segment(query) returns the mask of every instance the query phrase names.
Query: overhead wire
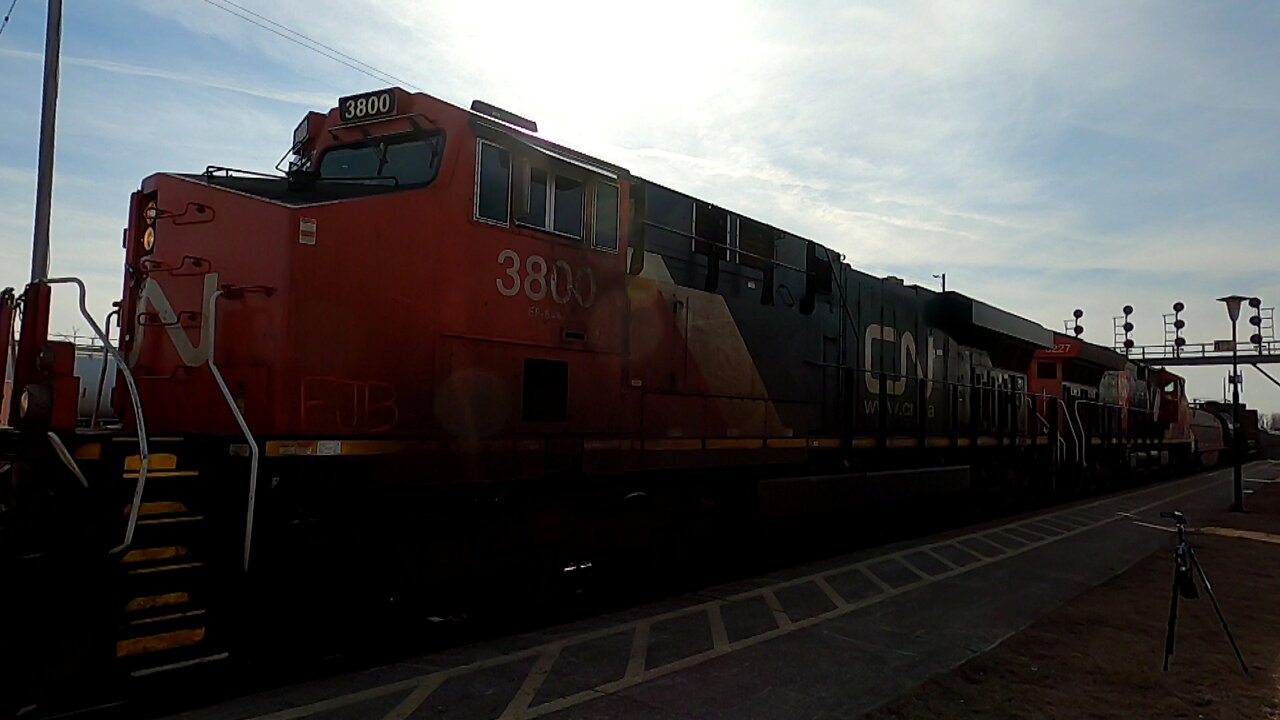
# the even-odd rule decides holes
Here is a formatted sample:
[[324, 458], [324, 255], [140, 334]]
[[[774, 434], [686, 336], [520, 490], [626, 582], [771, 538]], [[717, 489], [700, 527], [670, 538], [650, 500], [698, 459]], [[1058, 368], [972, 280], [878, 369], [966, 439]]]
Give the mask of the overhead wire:
[[379, 81], [402, 86], [415, 91], [422, 91], [417, 86], [338, 50], [230, 0], [202, 0], [203, 2], [289, 41]]
[[17, 3], [17, 0], [12, 0], [11, 4], [3, 19], [0, 23], [0, 34], [1, 36], [10, 19], [13, 10]]

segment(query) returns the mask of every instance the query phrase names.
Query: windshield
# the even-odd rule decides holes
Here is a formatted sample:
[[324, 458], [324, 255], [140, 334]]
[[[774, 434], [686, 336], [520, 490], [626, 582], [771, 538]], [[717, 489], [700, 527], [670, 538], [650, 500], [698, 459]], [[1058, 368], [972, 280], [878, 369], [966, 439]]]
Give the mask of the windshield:
[[404, 186], [425, 185], [435, 178], [439, 165], [441, 136], [412, 135], [405, 137], [372, 139], [349, 145], [333, 148], [324, 154], [319, 167], [320, 180], [344, 180]]

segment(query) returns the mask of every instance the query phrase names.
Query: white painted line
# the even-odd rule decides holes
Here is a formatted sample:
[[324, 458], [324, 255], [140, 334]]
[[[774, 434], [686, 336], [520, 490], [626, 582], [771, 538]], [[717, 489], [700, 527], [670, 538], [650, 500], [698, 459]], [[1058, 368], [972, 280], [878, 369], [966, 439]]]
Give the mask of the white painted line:
[[944, 564], [953, 570], [958, 567], [957, 565], [941, 555], [930, 549], [926, 549], [922, 551], [931, 556]]
[[638, 677], [644, 673], [647, 653], [649, 643], [650, 623], [641, 623], [636, 626], [628, 664], [624, 678], [631, 678]]
[[383, 717], [383, 720], [405, 720], [417, 710], [422, 704], [446, 679], [442, 676], [429, 676], [424, 680], [405, 698], [399, 704]]
[[712, 604], [707, 606], [707, 615], [713, 643], [713, 647], [718, 648], [726, 647], [729, 643], [726, 630], [721, 612], [721, 606], [718, 604]]
[[818, 586], [827, 596], [830, 601], [838, 608], [842, 608], [848, 604], [823, 577], [817, 577], [814, 581]]
[[767, 588], [761, 591], [767, 605], [772, 612], [780, 630], [792, 627], [792, 621], [782, 607], [771, 589]]
[[[869, 577], [875, 585], [879, 588], [882, 593], [892, 592], [893, 588], [875, 574], [869, 567], [865, 567], [859, 568], [863, 574]], [[883, 558], [877, 560], [883, 560]]]
[[1159, 525], [1138, 520], [1131, 520], [1131, 523], [1138, 526], [1154, 529], [1167, 532], [1172, 532], [1174, 528], [1163, 525]]
[[899, 560], [904, 565], [921, 579], [926, 579], [930, 577], [929, 575], [913, 565], [907, 558], [904, 557]]
[[552, 666], [560, 654], [561, 646], [553, 645], [540, 655], [519, 689], [498, 720], [510, 720], [524, 716], [537, 692], [549, 673]]

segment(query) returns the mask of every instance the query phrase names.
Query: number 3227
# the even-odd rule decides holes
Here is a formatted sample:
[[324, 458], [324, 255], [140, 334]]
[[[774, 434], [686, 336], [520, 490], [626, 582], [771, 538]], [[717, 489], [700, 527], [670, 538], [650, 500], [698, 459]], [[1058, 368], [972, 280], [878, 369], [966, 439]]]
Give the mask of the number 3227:
[[496, 259], [506, 274], [495, 279], [497, 290], [504, 296], [514, 297], [522, 291], [531, 301], [541, 301], [549, 294], [556, 303], [563, 305], [575, 300], [584, 308], [592, 306], [596, 292], [596, 283], [590, 266], [574, 270], [569, 263], [563, 260], [557, 260], [550, 264], [540, 255], [529, 255], [522, 264], [519, 254], [510, 249], [503, 249]]

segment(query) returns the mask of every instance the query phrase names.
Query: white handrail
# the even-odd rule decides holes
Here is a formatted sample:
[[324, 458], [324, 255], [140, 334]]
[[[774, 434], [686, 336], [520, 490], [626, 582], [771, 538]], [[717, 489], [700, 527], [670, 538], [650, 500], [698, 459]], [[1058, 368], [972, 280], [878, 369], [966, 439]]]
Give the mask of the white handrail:
[[207, 363], [248, 445], [250, 454], [250, 476], [243, 557], [243, 569], [248, 572], [253, 527], [259, 455], [257, 444], [215, 361], [216, 323], [216, 302], [223, 294], [223, 290], [219, 289], [211, 294], [207, 302], [206, 313], [209, 325], [209, 343]]
[[114, 554], [130, 548], [135, 530], [149, 466], [149, 455], [145, 425], [138, 389], [130, 369], [119, 352], [110, 342], [107, 336], [88, 311], [86, 297], [87, 292], [84, 283], [77, 277], [59, 277], [42, 280], [47, 284], [72, 284], [77, 287], [79, 295], [79, 308], [83, 317], [89, 324], [103, 345], [114, 359], [121, 370], [129, 391], [138, 435], [140, 463], [139, 475], [122, 544], [112, 549], [109, 553]]
[[1072, 434], [1076, 449], [1075, 457], [1077, 462], [1084, 464], [1083, 453], [1080, 447], [1082, 443], [1080, 436], [1077, 434], [1075, 426], [1071, 423], [1071, 413], [1066, 406], [1065, 402], [1061, 398], [1055, 397], [1055, 399], [1062, 409], [1064, 418]]

